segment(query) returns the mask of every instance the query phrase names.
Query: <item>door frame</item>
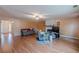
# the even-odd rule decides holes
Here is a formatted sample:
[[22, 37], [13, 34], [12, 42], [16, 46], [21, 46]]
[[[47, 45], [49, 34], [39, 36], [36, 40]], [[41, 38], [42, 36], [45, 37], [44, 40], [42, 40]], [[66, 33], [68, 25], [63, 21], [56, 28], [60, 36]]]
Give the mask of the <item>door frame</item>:
[[[5, 34], [13, 32], [12, 31], [12, 22], [8, 20], [1, 20], [1, 35], [2, 33]], [[8, 22], [8, 30], [7, 31], [3, 31], [2, 27], [3, 29], [2, 25], [3, 26], [2, 22]], [[5, 25], [4, 24], [4, 26], [5, 26]]]

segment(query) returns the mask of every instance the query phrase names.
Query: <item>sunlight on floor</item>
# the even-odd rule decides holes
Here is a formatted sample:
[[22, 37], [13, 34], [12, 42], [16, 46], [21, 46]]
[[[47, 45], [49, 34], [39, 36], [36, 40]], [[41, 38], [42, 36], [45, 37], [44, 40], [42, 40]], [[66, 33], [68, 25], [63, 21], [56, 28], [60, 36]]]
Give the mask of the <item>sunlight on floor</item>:
[[9, 50], [12, 46], [12, 34], [10, 33], [6, 34], [1, 34], [1, 46], [2, 50]]

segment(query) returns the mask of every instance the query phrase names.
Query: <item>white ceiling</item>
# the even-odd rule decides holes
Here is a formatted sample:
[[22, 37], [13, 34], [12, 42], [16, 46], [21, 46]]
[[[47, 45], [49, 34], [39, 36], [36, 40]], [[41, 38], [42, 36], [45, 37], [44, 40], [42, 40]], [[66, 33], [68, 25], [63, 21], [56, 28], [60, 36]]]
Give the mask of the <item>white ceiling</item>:
[[[73, 5], [8, 5], [10, 6], [6, 5], [2, 5], [4, 6], [0, 6], [0, 13], [4, 13], [3, 17], [4, 15], [7, 16], [8, 14], [8, 18], [10, 15], [10, 17], [23, 19], [27, 19], [28, 17], [26, 16], [32, 13], [32, 12], [39, 13], [40, 13], [40, 14], [45, 16], [49, 19], [57, 17], [61, 17], [59, 16], [63, 17], [61, 16], [66, 17], [64, 16], [69, 17], [71, 17], [76, 15], [77, 17], [78, 14], [79, 6], [74, 8], [73, 9]], [[2, 17], [1, 14], [0, 17]], [[77, 13], [76, 14], [76, 12], [77, 12]], [[72, 14], [73, 14], [73, 15], [72, 16]]]

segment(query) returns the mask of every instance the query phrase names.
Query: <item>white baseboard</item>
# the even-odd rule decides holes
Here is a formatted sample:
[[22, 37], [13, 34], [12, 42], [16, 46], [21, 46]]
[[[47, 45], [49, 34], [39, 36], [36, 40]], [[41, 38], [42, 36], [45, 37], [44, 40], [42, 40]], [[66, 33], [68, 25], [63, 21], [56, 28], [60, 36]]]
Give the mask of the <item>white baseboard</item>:
[[79, 39], [79, 38], [71, 36], [61, 35], [59, 36], [64, 37], [74, 39]]

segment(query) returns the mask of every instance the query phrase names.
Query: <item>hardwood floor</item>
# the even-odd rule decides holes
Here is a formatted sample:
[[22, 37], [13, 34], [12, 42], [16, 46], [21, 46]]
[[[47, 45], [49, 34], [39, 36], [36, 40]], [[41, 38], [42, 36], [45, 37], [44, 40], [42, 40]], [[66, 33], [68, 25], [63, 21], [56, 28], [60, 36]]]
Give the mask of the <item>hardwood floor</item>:
[[79, 44], [76, 42], [79, 42], [79, 41], [66, 38], [62, 38], [56, 39], [52, 42], [47, 44], [39, 44], [35, 37], [35, 35], [29, 35], [31, 36], [22, 37], [18, 36], [20, 37], [14, 37], [13, 41], [14, 39], [14, 42], [13, 47], [11, 51], [2, 51], [1, 49], [1, 52], [6, 52], [19, 53], [74, 53], [79, 52], [79, 46], [78, 48]]

